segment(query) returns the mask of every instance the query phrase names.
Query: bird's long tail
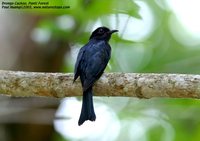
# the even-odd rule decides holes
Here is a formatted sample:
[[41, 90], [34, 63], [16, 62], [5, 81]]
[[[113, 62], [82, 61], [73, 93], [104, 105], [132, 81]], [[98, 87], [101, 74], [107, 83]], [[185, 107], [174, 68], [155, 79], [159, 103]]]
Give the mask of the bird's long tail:
[[83, 96], [82, 107], [80, 117], [78, 123], [79, 126], [83, 124], [86, 120], [95, 121], [96, 117], [94, 110], [93, 101], [93, 97], [92, 88], [89, 88], [89, 89], [83, 92]]

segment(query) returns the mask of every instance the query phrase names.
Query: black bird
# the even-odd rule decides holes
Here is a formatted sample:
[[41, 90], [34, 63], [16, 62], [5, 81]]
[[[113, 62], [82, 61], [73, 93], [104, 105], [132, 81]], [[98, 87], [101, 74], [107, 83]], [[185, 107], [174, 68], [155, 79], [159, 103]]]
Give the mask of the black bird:
[[78, 123], [79, 126], [83, 124], [86, 120], [95, 121], [96, 117], [94, 110], [93, 104], [93, 100], [92, 96], [93, 96], [92, 88], [94, 84], [100, 77], [103, 73], [106, 67], [111, 55], [111, 48], [108, 42], [111, 37], [112, 33], [117, 32], [119, 31], [117, 30], [110, 30], [109, 28], [105, 27], [100, 27], [93, 31], [92, 33], [87, 44], [80, 49], [78, 54], [75, 66], [74, 74], [74, 81], [80, 76], [83, 92], [83, 99], [81, 112], [80, 117]]

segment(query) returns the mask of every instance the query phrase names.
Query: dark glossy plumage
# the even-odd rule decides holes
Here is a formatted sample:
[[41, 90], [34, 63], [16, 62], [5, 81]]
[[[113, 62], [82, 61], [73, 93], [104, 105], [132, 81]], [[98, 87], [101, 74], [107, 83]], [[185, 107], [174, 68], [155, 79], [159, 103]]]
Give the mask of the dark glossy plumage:
[[74, 81], [80, 76], [81, 81], [83, 90], [83, 98], [81, 114], [79, 120], [78, 125], [80, 125], [84, 123], [84, 121], [88, 120], [95, 121], [96, 117], [94, 110], [92, 95], [93, 97], [92, 88], [94, 84], [100, 77], [103, 73], [105, 69], [110, 58], [111, 52], [111, 48], [108, 42], [110, 38], [112, 33], [117, 32], [117, 30], [109, 30], [108, 28], [104, 27], [98, 27], [92, 34], [89, 41], [86, 45], [81, 48], [78, 54], [77, 59], [75, 66], [74, 77]]

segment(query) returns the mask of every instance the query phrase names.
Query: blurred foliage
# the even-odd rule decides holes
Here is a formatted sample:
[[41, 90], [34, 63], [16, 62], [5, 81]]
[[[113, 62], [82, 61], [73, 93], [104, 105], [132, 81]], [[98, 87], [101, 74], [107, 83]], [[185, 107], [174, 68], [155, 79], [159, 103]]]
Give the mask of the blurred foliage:
[[[93, 29], [96, 25], [98, 20], [103, 25], [105, 25], [111, 28], [124, 29], [116, 35], [114, 35], [110, 42], [112, 46], [112, 57], [106, 71], [135, 72], [179, 73], [185, 73], [196, 74], [200, 73], [200, 48], [198, 46], [192, 47], [187, 46], [177, 41], [172, 34], [169, 24], [170, 17], [174, 14], [168, 9], [166, 3], [157, 0], [149, 1], [138, 1], [144, 3], [148, 6], [153, 17], [153, 26], [151, 32], [144, 38], [139, 40], [131, 40], [123, 37], [123, 31], [131, 29], [126, 29], [129, 19], [120, 22], [121, 13], [135, 20], [144, 20], [140, 13], [141, 8], [136, 0], [126, 0], [122, 1], [116, 0], [59, 0], [55, 1], [50, 1], [50, 5], [69, 5], [70, 9], [56, 10], [33, 9], [25, 11], [29, 14], [40, 17], [40, 19], [34, 28], [45, 29], [51, 33], [51, 39], [57, 39], [66, 41], [70, 48], [65, 54], [67, 56], [63, 58], [65, 62], [60, 71], [68, 72], [72, 72], [75, 59], [73, 50], [77, 49], [86, 43]], [[199, 100], [185, 99], [172, 99], [156, 98], [149, 100], [139, 100], [131, 97], [126, 105], [118, 114], [122, 125], [122, 130], [118, 136], [118, 140], [163, 141], [196, 141], [200, 140], [200, 114], [199, 112], [200, 104]], [[131, 130], [131, 126], [134, 124], [133, 120], [141, 123], [144, 133], [138, 138], [131, 137], [130, 132], [124, 132]], [[59, 21], [63, 16], [65, 20], [62, 21], [66, 27], [62, 28]], [[58, 135], [55, 135], [54, 140], [65, 140]], [[111, 22], [111, 15], [115, 18], [115, 22]], [[130, 125], [123, 125], [124, 121], [128, 121]], [[121, 22], [124, 22], [124, 27], [119, 27]], [[118, 98], [117, 103], [121, 102]], [[31, 0], [22, 0], [28, 2]], [[109, 98], [115, 101], [115, 98]], [[43, 46], [48, 45], [46, 42]], [[116, 104], [115, 106], [120, 106]]]

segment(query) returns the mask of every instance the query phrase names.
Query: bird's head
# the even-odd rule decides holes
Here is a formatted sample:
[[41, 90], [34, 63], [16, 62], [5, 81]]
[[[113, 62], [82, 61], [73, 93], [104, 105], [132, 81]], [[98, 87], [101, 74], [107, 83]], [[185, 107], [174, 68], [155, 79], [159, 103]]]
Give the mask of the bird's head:
[[92, 32], [92, 36], [91, 34], [90, 39], [104, 40], [109, 41], [109, 40], [111, 37], [112, 33], [117, 32], [119, 31], [117, 30], [110, 30], [109, 28], [105, 27], [100, 27], [98, 28]]

